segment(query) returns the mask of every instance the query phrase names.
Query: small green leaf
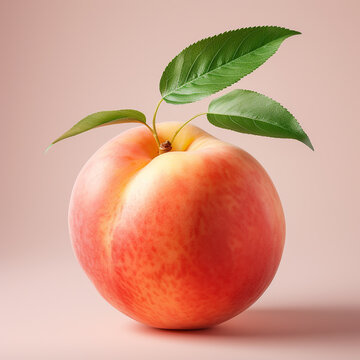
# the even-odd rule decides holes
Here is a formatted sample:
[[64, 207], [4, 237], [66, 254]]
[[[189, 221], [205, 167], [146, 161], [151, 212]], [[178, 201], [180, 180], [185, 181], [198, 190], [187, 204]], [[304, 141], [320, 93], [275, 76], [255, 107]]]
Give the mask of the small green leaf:
[[194, 102], [217, 92], [233, 84], [256, 69], [274, 54], [285, 39], [291, 36], [299, 34], [299, 32], [276, 26], [264, 26], [238, 29], [207, 38], [189, 46], [176, 56], [168, 65], [162, 75], [160, 82], [160, 91], [163, 98], [167, 103], [181, 104]]
[[245, 133], [280, 138], [289, 138], [299, 140], [313, 150], [314, 149], [308, 137], [292, 114], [277, 102], [266, 96], [250, 90], [234, 90], [229, 93], [212, 101], [209, 105], [207, 117], [210, 123], [219, 127]]
[[66, 138], [71, 137], [92, 129], [96, 127], [115, 124], [137, 122], [146, 123], [146, 118], [144, 114], [138, 111], [134, 110], [127, 109], [123, 110], [105, 111], [94, 113], [88, 116], [81, 120], [77, 123], [70, 129], [54, 141], [52, 143], [50, 146]]

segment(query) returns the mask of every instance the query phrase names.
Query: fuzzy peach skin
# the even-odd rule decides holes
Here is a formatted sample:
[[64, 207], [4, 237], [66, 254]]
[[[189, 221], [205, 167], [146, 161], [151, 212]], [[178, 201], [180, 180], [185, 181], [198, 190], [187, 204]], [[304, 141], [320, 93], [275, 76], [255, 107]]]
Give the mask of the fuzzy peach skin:
[[[101, 147], [89, 160], [82, 169], [76, 181], [72, 194], [69, 213], [70, 234], [75, 252], [83, 268], [102, 296], [115, 307], [130, 317], [140, 322], [157, 328], [178, 329], [206, 328], [231, 318], [250, 306], [265, 290], [273, 278], [279, 264], [283, 248], [285, 233], [285, 222], [281, 204], [274, 185], [261, 165], [245, 151], [216, 139], [195, 126], [188, 125], [177, 136], [171, 152], [159, 155], [156, 143], [150, 131], [142, 126], [124, 132]], [[161, 142], [170, 139], [180, 125], [174, 121], [157, 125]]]

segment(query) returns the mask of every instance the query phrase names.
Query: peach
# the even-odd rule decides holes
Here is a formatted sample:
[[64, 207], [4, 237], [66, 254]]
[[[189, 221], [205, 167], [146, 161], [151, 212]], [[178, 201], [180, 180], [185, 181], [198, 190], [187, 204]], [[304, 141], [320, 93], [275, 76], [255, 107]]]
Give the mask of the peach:
[[[72, 194], [69, 213], [70, 234], [75, 252], [83, 268], [102, 296], [115, 307], [128, 316], [150, 326], [171, 329], [188, 329], [203, 328], [218, 324], [238, 314], [254, 303], [265, 290], [273, 278], [280, 262], [285, 236], [285, 223], [281, 203], [273, 183], [262, 166], [247, 152], [213, 137], [195, 126], [188, 125], [178, 135], [170, 151], [158, 156], [158, 147], [151, 133], [144, 127], [137, 127], [125, 132], [108, 142], [95, 153], [83, 167], [76, 181]], [[161, 142], [170, 139], [180, 124], [173, 122], [158, 124], [158, 131]]]

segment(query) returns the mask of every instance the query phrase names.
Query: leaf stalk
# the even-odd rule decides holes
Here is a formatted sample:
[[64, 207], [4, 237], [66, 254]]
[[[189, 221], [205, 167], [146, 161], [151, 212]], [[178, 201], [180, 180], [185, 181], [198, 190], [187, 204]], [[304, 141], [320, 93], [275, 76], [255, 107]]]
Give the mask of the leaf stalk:
[[201, 113], [194, 116], [180, 126], [178, 130], [177, 130], [173, 136], [171, 141], [171, 145], [174, 141], [179, 132], [191, 121], [196, 118], [203, 115], [207, 115], [206, 111], [205, 113]]
[[156, 126], [156, 118], [158, 110], [161, 104], [164, 99], [162, 98], [158, 103], [155, 110], [153, 117], [153, 122], [152, 120], [153, 127], [152, 131], [153, 133], [158, 146], [160, 147], [160, 141], [157, 133]]

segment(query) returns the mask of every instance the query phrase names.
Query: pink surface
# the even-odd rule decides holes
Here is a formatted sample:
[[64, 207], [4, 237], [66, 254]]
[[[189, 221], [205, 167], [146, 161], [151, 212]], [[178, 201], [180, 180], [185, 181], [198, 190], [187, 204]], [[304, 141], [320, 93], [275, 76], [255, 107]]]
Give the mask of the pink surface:
[[[0, 2], [1, 72], [1, 180], [0, 303], [0, 358], [7, 359], [130, 359], [155, 358], [252, 359], [357, 359], [360, 355], [360, 298], [359, 273], [360, 231], [359, 223], [360, 183], [359, 157], [360, 153], [358, 109], [359, 9], [358, 1], [251, 1], [168, 1], [147, 2], [99, 1], [6, 1]], [[258, 70], [232, 87], [259, 91], [279, 101], [295, 114], [315, 145], [314, 153], [298, 142], [245, 135], [215, 128], [202, 117], [193, 122], [210, 133], [251, 153], [267, 170], [276, 186], [283, 204], [287, 223], [287, 235], [283, 259], [274, 281], [261, 299], [247, 312], [217, 328], [201, 332], [173, 333], [148, 329], [127, 318], [112, 308], [97, 294], [73, 256], [67, 228], [67, 209], [72, 186], [83, 163], [106, 141], [131, 125], [105, 127], [60, 143], [44, 155], [43, 151], [51, 141], [85, 115], [95, 111], [120, 108], [134, 108], [144, 112], [150, 117], [159, 98], [158, 83], [163, 69], [173, 56], [190, 43], [209, 35], [235, 28], [262, 24], [281, 25], [301, 31], [303, 35], [286, 40], [277, 54]], [[158, 120], [185, 120], [206, 109], [209, 99], [185, 106], [161, 105]]]

